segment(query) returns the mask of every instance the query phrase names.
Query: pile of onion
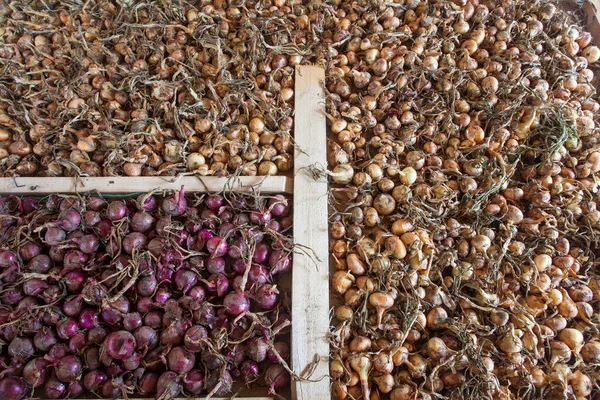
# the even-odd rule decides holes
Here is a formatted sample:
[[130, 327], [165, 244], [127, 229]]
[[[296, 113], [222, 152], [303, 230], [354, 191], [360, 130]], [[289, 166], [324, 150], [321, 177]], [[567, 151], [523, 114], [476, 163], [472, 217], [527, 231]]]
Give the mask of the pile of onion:
[[591, 37], [550, 1], [481, 0], [366, 2], [358, 1], [335, 2], [337, 11], [323, 40], [330, 49], [326, 77], [330, 178], [332, 183], [331, 252], [333, 259], [331, 285], [336, 300], [333, 324], [331, 374], [336, 399], [461, 399], [465, 398], [530, 399], [596, 398], [598, 394], [600, 347], [600, 272], [597, 261], [600, 247], [600, 113], [600, 106], [593, 82], [600, 54]]
[[201, 175], [271, 175], [290, 171], [293, 161], [292, 143], [294, 88], [294, 66], [306, 61], [320, 40], [312, 31], [323, 23], [323, 7], [299, 7], [286, 0], [236, 2], [150, 2], [133, 13], [121, 13], [122, 3], [114, 0], [99, 0], [89, 7], [51, 0], [24, 4], [14, 7], [2, 2], [0, 9], [6, 31], [0, 51], [1, 76], [4, 83], [0, 100], [0, 176], [172, 176], [191, 172]]
[[285, 196], [245, 196], [236, 194], [186, 195], [183, 186], [180, 191], [162, 196], [150, 193], [133, 198], [111, 199], [58, 195], [42, 198], [12, 196], [0, 198], [0, 337], [5, 344], [0, 350], [0, 396], [9, 400], [18, 400], [39, 389], [45, 398], [63, 398], [95, 395], [104, 398], [116, 398], [128, 395], [166, 400], [175, 396], [194, 397], [208, 395], [225, 396], [241, 385], [251, 385], [275, 393], [285, 388], [290, 379], [286, 363], [289, 358], [289, 313], [281, 299], [287, 294], [278, 284], [279, 277], [290, 270], [292, 249], [290, 204]]

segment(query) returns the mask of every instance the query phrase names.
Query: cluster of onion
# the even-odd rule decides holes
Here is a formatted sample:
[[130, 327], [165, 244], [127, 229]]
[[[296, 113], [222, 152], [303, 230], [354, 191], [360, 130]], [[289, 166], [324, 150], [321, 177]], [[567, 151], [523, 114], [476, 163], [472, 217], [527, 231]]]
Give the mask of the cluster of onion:
[[36, 1], [17, 6], [1, 5], [0, 13], [6, 23], [2, 30], [3, 45], [0, 54], [2, 93], [0, 104], [0, 173], [5, 176], [22, 175], [53, 176], [174, 175], [191, 172], [203, 175], [268, 175], [290, 170], [292, 165], [291, 134], [293, 126], [294, 68], [317, 41], [312, 32], [318, 26], [320, 11], [297, 4], [293, 14], [290, 1], [268, 0], [240, 2], [202, 1], [197, 4], [170, 2], [144, 4], [131, 13], [121, 12], [119, 1], [101, 0], [82, 7], [58, 1]]
[[331, 367], [335, 397], [342, 399], [416, 399], [481, 397], [486, 398], [588, 398], [596, 393], [600, 355], [600, 275], [596, 263], [600, 217], [597, 180], [600, 164], [597, 126], [599, 105], [592, 82], [593, 64], [600, 60], [600, 50], [591, 43], [591, 36], [570, 23], [567, 15], [544, 1], [487, 0], [423, 1], [403, 0], [392, 5], [338, 1], [336, 17], [330, 23], [331, 34], [324, 40], [332, 50], [326, 85], [331, 144], [329, 154], [335, 209], [331, 217], [332, 291], [343, 300], [335, 307]]

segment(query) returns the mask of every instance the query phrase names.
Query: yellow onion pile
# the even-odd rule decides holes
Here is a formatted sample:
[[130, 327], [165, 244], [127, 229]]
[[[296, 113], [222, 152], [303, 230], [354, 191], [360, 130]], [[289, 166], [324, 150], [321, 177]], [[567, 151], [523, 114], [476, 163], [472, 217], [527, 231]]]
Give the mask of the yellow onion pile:
[[322, 29], [322, 13], [318, 8], [284, 0], [250, 1], [157, 1], [139, 2], [104, 0], [72, 2], [34, 0], [3, 2], [0, 7], [0, 174], [4, 176], [146, 176], [194, 173], [202, 175], [270, 175], [289, 171], [292, 166], [292, 144], [294, 84], [294, 66], [305, 61], [318, 40], [315, 33]]
[[547, 1], [484, 0], [365, 2], [335, 2], [336, 17], [326, 21], [326, 43], [330, 55], [326, 82], [332, 211], [330, 229], [333, 269], [330, 287], [339, 300], [334, 307], [331, 333], [333, 394], [336, 399], [584, 399], [598, 396], [600, 373], [600, 271], [598, 266], [600, 223], [599, 197], [600, 159], [598, 100], [593, 81], [600, 51], [572, 17]]

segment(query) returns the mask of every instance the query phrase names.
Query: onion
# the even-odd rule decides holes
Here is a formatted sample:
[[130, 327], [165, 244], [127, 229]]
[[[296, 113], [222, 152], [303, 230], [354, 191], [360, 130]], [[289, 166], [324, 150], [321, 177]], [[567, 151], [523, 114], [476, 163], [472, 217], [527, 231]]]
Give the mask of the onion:
[[[272, 364], [265, 372], [265, 381], [269, 387], [269, 392], [273, 393], [278, 390], [280, 390], [289, 385], [290, 379], [290, 375], [284, 367], [279, 364]], [[368, 396], [364, 398], [369, 398]]]
[[181, 391], [181, 386], [177, 377], [176, 373], [172, 371], [168, 371], [161, 374], [157, 382], [157, 399], [167, 399], [176, 397]]
[[108, 355], [113, 358], [118, 360], [122, 360], [132, 356], [135, 350], [136, 346], [136, 341], [133, 335], [126, 331], [118, 331], [109, 334], [106, 338], [104, 343], [104, 347]]
[[232, 292], [227, 295], [223, 300], [223, 304], [227, 313], [231, 315], [236, 316], [249, 311], [250, 307], [250, 302], [245, 294], [241, 293]]
[[42, 358], [35, 358], [26, 364], [23, 370], [23, 378], [31, 387], [36, 388], [45, 384], [50, 377], [51, 370], [49, 369], [50, 363]]
[[33, 341], [36, 349], [40, 351], [45, 352], [49, 350], [53, 345], [57, 343], [57, 339], [54, 333], [51, 328], [46, 327], [42, 327], [40, 331], [35, 334]]
[[185, 393], [193, 395], [200, 395], [204, 388], [204, 382], [205, 374], [200, 370], [195, 369], [190, 371], [184, 376], [182, 381], [183, 383], [183, 388]]
[[106, 210], [106, 216], [109, 221], [117, 221], [122, 219], [128, 215], [128, 209], [126, 205], [123, 201], [113, 201], [109, 203], [109, 204]]
[[159, 374], [150, 372], [144, 374], [137, 385], [137, 389], [141, 395], [146, 396], [152, 394], [156, 392], [158, 380], [159, 378]]
[[64, 397], [67, 390], [67, 385], [64, 383], [54, 379], [50, 379], [44, 387], [44, 391], [46, 396], [50, 399], [56, 399]]
[[64, 357], [60, 359], [56, 362], [54, 370], [57, 378], [61, 381], [67, 383], [74, 381], [81, 374], [82, 366], [81, 362], [78, 357], [70, 355]]
[[108, 380], [108, 376], [104, 372], [95, 370], [89, 372], [84, 375], [83, 380], [83, 385], [86, 390], [95, 392]]
[[11, 377], [6, 377], [0, 380], [0, 395], [3, 399], [12, 400], [19, 400], [23, 398], [27, 392], [27, 388], [25, 382], [21, 378], [15, 377], [9, 376]]
[[9, 344], [7, 349], [8, 355], [16, 359], [21, 360], [26, 360], [32, 357], [35, 353], [35, 349], [33, 343], [31, 339], [27, 338], [15, 337]]
[[264, 284], [258, 289], [252, 298], [258, 307], [263, 310], [269, 310], [273, 308], [278, 303], [279, 299], [279, 292], [275, 286], [268, 284]]
[[174, 193], [173, 195], [164, 199], [162, 205], [162, 210], [167, 214], [173, 216], [178, 216], [182, 215], [185, 211], [187, 206], [187, 202], [185, 198], [185, 193], [183, 185], [179, 192]]
[[168, 364], [169, 370], [179, 373], [188, 372], [194, 367], [195, 359], [194, 353], [193, 353], [186, 348], [181, 346], [179, 347], [174, 347], [169, 353], [167, 357]]

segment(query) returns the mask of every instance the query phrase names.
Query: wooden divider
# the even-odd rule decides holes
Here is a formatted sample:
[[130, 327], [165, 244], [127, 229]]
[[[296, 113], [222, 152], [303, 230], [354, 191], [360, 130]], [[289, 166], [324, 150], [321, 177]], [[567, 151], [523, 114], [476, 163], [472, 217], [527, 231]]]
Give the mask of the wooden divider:
[[296, 146], [294, 162], [295, 166], [294, 187], [294, 240], [306, 254], [296, 254], [293, 259], [292, 278], [292, 366], [295, 372], [301, 376], [306, 376], [310, 371], [309, 380], [299, 381], [292, 385], [292, 398], [299, 400], [321, 400], [330, 399], [330, 382], [328, 376], [329, 345], [327, 339], [329, 324], [328, 212], [328, 187], [326, 179], [316, 181], [311, 172], [311, 167], [326, 168], [326, 129], [323, 82], [325, 77], [324, 69], [319, 67], [304, 66], [296, 68], [295, 83], [295, 138]]
[[256, 190], [265, 193], [293, 193], [293, 184], [291, 179], [283, 176], [230, 177], [232, 178], [187, 176], [185, 177], [81, 177], [77, 178], [63, 177], [28, 177], [0, 178], [0, 194], [31, 195], [44, 195], [58, 192], [67, 193], [81, 193], [96, 192], [110, 194], [121, 194], [141, 192], [147, 192], [153, 190], [177, 190], [184, 184], [186, 192], [216, 192], [227, 190], [248, 193]]

